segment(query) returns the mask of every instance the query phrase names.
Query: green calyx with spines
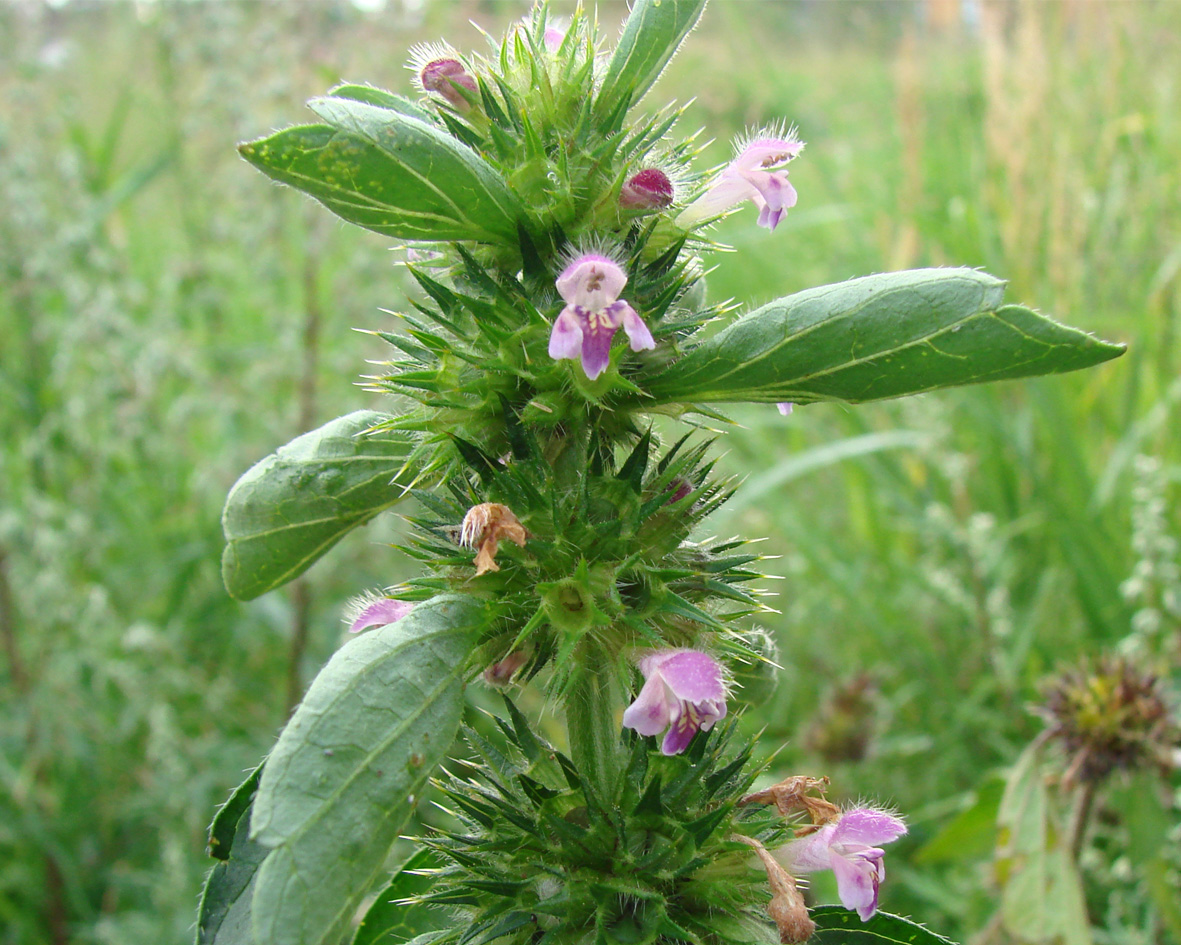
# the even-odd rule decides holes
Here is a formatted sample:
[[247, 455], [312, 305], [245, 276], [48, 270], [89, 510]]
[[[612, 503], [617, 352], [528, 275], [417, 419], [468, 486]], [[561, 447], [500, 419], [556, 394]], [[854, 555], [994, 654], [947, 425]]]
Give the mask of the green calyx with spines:
[[563, 945], [579, 943], [634, 945], [657, 942], [726, 943], [778, 942], [778, 934], [762, 910], [767, 898], [765, 874], [751, 863], [750, 848], [732, 839], [737, 832], [774, 845], [787, 838], [784, 823], [763, 809], [737, 806], [757, 774], [749, 764], [750, 746], [736, 747], [733, 726], [724, 724], [697, 736], [683, 756], [664, 757], [644, 740], [626, 733], [621, 744], [625, 765], [614, 795], [603, 799], [570, 760], [535, 733], [507, 698], [508, 719], [494, 719], [504, 737], [494, 744], [470, 729], [464, 735], [474, 758], [453, 763], [451, 775], [438, 784], [456, 824], [422, 839], [446, 864], [435, 872], [432, 890], [416, 900], [447, 908], [436, 943], [481, 945], [493, 939], [514, 945]]
[[[610, 449], [609, 441], [592, 430], [585, 437], [553, 439], [548, 457], [530, 436], [523, 451], [497, 460], [465, 441], [456, 446], [465, 463], [448, 481], [446, 492], [415, 492], [422, 510], [407, 519], [416, 531], [402, 549], [432, 571], [394, 590], [403, 599], [424, 599], [444, 591], [462, 591], [494, 600], [503, 630], [482, 648], [480, 658], [491, 664], [518, 650], [529, 653], [528, 674], [554, 662], [553, 686], [562, 691], [572, 669], [591, 648], [630, 685], [630, 659], [640, 650], [693, 646], [722, 651], [745, 663], [763, 662], [763, 651], [748, 641], [742, 619], [766, 609], [748, 584], [764, 576], [754, 568], [761, 556], [746, 549], [744, 540], [694, 542], [689, 535], [730, 495], [730, 483], [712, 478], [708, 442], [689, 445], [688, 436], [662, 449], [650, 431], [640, 435], [629, 449]], [[473, 551], [459, 545], [459, 524], [469, 509], [487, 501], [509, 507], [529, 534], [524, 548], [502, 542], [496, 561], [499, 569], [473, 578]]]

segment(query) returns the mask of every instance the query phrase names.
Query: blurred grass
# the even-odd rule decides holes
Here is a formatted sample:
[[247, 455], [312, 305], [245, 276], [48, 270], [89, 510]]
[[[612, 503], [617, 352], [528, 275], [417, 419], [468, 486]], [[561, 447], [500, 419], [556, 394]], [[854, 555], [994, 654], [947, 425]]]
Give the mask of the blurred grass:
[[[801, 202], [772, 236], [743, 211], [718, 230], [737, 252], [715, 258], [710, 295], [753, 304], [811, 285], [910, 265], [975, 264], [1011, 280], [1010, 296], [1131, 346], [1129, 355], [1096, 371], [859, 408], [738, 409], [722, 465], [751, 479], [717, 531], [766, 536], [782, 616], [775, 621], [785, 672], [776, 694], [747, 713], [782, 772], [828, 773], [841, 793], [890, 800], [911, 816], [912, 839], [892, 860], [885, 904], [957, 937], [983, 928], [994, 906], [987, 880], [987, 847], [907, 865], [1038, 728], [1025, 709], [1045, 671], [1159, 620], [1174, 635], [1161, 568], [1134, 592], [1120, 587], [1146, 558], [1145, 528], [1179, 534], [1178, 325], [1181, 319], [1180, 6], [1168, 3], [984, 4], [976, 26], [946, 18], [947, 4], [717, 2], [652, 97], [697, 95], [684, 128], [706, 127], [719, 163], [734, 131], [786, 116], [810, 145], [791, 171]], [[284, 720], [293, 663], [305, 680], [338, 643], [340, 604], [356, 590], [397, 580], [406, 565], [376, 544], [394, 533], [393, 518], [344, 543], [302, 586], [242, 606], [224, 597], [218, 573], [220, 503], [239, 472], [291, 436], [369, 401], [351, 383], [382, 350], [349, 327], [381, 327], [377, 307], [399, 308], [403, 288], [383, 238], [347, 228], [294, 194], [270, 186], [233, 155], [232, 143], [304, 117], [300, 102], [342, 78], [406, 90], [405, 48], [445, 34], [459, 48], [481, 46], [469, 16], [493, 33], [525, 10], [525, 3], [394, 3], [372, 16], [340, 4], [69, 4], [59, 9], [30, 2], [0, 7], [0, 622], [5, 659], [0, 751], [0, 943], [154, 943], [189, 939], [209, 813]], [[1108, 918], [1107, 941], [1153, 941], [1132, 915]], [[1135, 513], [1163, 499], [1163, 521]], [[620, 18], [622, 4], [604, 3], [603, 21]]]

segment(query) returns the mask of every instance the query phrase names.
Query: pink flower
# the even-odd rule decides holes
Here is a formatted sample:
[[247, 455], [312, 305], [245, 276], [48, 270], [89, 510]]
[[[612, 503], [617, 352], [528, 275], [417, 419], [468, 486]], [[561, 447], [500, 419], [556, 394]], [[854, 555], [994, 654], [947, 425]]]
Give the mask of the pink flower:
[[616, 262], [605, 256], [589, 253], [577, 257], [555, 281], [558, 291], [567, 304], [555, 321], [549, 342], [549, 355], [555, 359], [581, 359], [583, 370], [591, 380], [597, 378], [609, 365], [612, 338], [619, 327], [623, 326], [633, 351], [654, 348], [655, 344], [651, 334], [641, 318], [627, 302], [618, 298], [627, 280], [626, 274]]
[[839, 896], [845, 908], [857, 911], [864, 922], [877, 911], [879, 886], [885, 877], [883, 861], [884, 851], [876, 845], [891, 842], [906, 833], [906, 826], [901, 819], [884, 811], [871, 808], [856, 808], [842, 813], [838, 819], [822, 826], [812, 834], [789, 842], [775, 854], [788, 870], [797, 873], [832, 869], [836, 877]]
[[568, 27], [560, 21], [555, 21], [547, 24], [543, 34], [543, 42], [548, 52], [555, 53], [559, 50], [564, 40]]
[[682, 222], [690, 223], [720, 214], [746, 199], [752, 200], [759, 209], [758, 225], [774, 230], [788, 209], [796, 205], [797, 193], [788, 180], [786, 166], [805, 146], [791, 131], [770, 129], [759, 133], [739, 148], [737, 156], [721, 173], [713, 185], [688, 208]]
[[782, 415], [787, 416], [792, 413], [794, 406], [794, 402], [781, 402], [776, 404], [779, 411]]
[[655, 652], [641, 659], [639, 665], [646, 681], [637, 698], [624, 712], [622, 725], [646, 736], [658, 735], [668, 729], [660, 749], [666, 755], [677, 755], [685, 749], [698, 729], [707, 731], [726, 714], [726, 694], [722, 666], [706, 653], [689, 649], [672, 649]]
[[349, 633], [355, 633], [368, 628], [384, 626], [400, 620], [412, 611], [415, 605], [411, 602], [382, 597], [363, 596], [354, 602], [350, 609], [351, 613], [345, 618], [349, 623]]
[[657, 210], [666, 208], [672, 203], [674, 196], [673, 186], [667, 174], [656, 168], [647, 168], [639, 171], [627, 180], [622, 187], [619, 198], [620, 205], [626, 209], [639, 210]]

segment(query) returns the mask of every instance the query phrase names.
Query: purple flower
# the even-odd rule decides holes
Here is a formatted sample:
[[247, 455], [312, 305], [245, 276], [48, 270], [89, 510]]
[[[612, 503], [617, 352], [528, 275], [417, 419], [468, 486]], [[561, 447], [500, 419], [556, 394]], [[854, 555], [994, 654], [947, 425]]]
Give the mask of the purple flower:
[[787, 176], [786, 166], [805, 146], [790, 130], [770, 129], [757, 134], [738, 148], [737, 156], [721, 173], [713, 185], [686, 210], [681, 222], [689, 224], [721, 213], [748, 198], [759, 208], [758, 225], [774, 230], [788, 209], [796, 205], [797, 195]]
[[672, 203], [674, 196], [674, 188], [667, 174], [657, 168], [645, 168], [631, 176], [622, 186], [619, 198], [620, 205], [626, 209], [637, 210], [657, 210], [666, 208]]
[[411, 602], [382, 597], [366, 595], [355, 600], [351, 606], [345, 619], [349, 624], [349, 633], [355, 633], [368, 628], [384, 626], [396, 622], [411, 612], [415, 605]]
[[658, 735], [668, 729], [660, 750], [666, 755], [676, 755], [685, 749], [698, 729], [707, 731], [726, 714], [726, 694], [722, 666], [706, 653], [689, 649], [672, 649], [655, 652], [641, 659], [639, 665], [646, 681], [637, 698], [624, 712], [622, 725], [646, 736]]
[[885, 877], [883, 861], [884, 851], [876, 845], [891, 842], [906, 833], [906, 826], [901, 819], [884, 811], [871, 808], [856, 808], [842, 813], [838, 820], [824, 825], [810, 835], [791, 841], [776, 852], [777, 858], [792, 872], [809, 872], [832, 869], [836, 877], [839, 896], [845, 908], [857, 911], [864, 922], [877, 911], [879, 886]]
[[567, 304], [555, 321], [549, 342], [549, 355], [556, 359], [581, 359], [583, 370], [592, 381], [608, 367], [612, 339], [617, 329], [622, 326], [628, 336], [632, 350], [652, 349], [655, 345], [652, 335], [640, 317], [627, 302], [618, 298], [628, 279], [619, 264], [605, 256], [588, 253], [572, 261], [556, 280], [558, 291]]
[[792, 413], [794, 406], [794, 402], [781, 402], [776, 404], [779, 411], [782, 415], [787, 416]]

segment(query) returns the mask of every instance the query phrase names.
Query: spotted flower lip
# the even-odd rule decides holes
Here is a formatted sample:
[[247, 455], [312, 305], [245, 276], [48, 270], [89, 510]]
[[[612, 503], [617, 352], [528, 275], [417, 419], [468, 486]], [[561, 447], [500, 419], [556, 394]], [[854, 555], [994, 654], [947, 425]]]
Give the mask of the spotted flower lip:
[[654, 652], [640, 659], [639, 667], [646, 680], [638, 696], [624, 712], [622, 726], [633, 729], [642, 735], [651, 736], [666, 732], [661, 748], [663, 755], [674, 755], [684, 751], [698, 729], [708, 731], [719, 720], [726, 716], [726, 692], [722, 665], [706, 653], [690, 649], [671, 649]]
[[789, 209], [797, 203], [797, 192], [788, 180], [786, 165], [802, 151], [804, 145], [791, 130], [770, 129], [758, 133], [739, 147], [736, 157], [721, 173], [712, 186], [685, 211], [681, 221], [688, 224], [717, 215], [749, 198], [759, 210], [758, 225], [773, 231]]
[[836, 877], [839, 897], [845, 908], [857, 911], [864, 922], [877, 911], [880, 883], [885, 879], [884, 852], [878, 845], [892, 842], [907, 832], [903, 820], [888, 812], [870, 807], [861, 807], [842, 812], [838, 819], [823, 825], [813, 833], [790, 842], [774, 853], [789, 871], [801, 873], [831, 869]]
[[581, 359], [583, 369], [589, 379], [595, 380], [609, 366], [611, 342], [616, 331], [622, 326], [633, 351], [655, 348], [655, 342], [648, 328], [630, 304], [619, 297], [628, 279], [618, 263], [606, 256], [588, 252], [573, 260], [557, 278], [556, 287], [566, 305], [555, 321], [549, 341], [548, 352], [553, 359]]

